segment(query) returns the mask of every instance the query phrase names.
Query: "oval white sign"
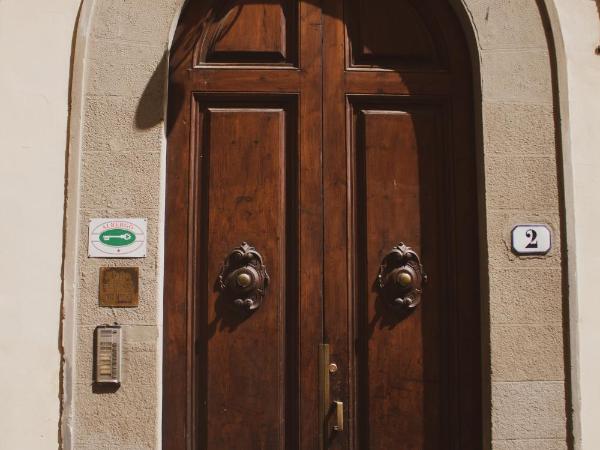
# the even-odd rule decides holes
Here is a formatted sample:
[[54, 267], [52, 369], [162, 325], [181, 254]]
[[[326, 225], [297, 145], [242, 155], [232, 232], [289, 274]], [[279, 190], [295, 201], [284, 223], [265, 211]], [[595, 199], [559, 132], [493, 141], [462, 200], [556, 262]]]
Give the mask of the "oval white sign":
[[146, 243], [147, 219], [106, 219], [91, 219], [89, 226], [89, 236], [88, 253], [89, 257], [102, 258], [133, 258], [146, 257], [147, 247]]

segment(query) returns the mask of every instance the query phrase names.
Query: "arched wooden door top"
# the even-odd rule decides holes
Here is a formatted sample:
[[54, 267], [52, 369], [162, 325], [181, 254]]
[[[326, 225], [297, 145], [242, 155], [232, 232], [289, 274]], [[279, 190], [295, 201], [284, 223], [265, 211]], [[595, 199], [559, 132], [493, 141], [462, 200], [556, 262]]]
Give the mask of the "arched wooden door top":
[[[449, 2], [442, 0], [405, 0], [388, 4], [358, 0], [333, 1], [307, 0], [305, 4], [320, 10], [324, 17], [344, 23], [346, 31], [345, 48], [347, 68], [359, 71], [371, 69], [405, 73], [408, 84], [411, 72], [428, 72], [470, 74], [471, 63], [462, 27]], [[170, 58], [170, 75], [174, 77], [189, 70], [232, 67], [249, 70], [255, 68], [302, 69], [300, 58], [300, 2], [296, 0], [241, 0], [213, 1], [190, 1], [184, 8], [174, 37]], [[419, 94], [419, 86], [414, 86], [411, 93]], [[385, 36], [377, 32], [383, 28], [389, 31]]]

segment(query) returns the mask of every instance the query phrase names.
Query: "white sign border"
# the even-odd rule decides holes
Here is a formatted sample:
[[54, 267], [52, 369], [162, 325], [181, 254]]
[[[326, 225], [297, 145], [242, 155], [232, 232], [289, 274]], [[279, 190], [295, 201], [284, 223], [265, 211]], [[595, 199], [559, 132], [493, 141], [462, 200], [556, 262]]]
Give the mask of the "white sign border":
[[[511, 234], [511, 246], [513, 253], [519, 256], [544, 256], [548, 254], [552, 249], [553, 244], [552, 229], [549, 225], [540, 223], [520, 223], [515, 225], [512, 229]], [[515, 231], [519, 228], [527, 228], [530, 227], [539, 227], [543, 228], [547, 230], [549, 235], [549, 241], [548, 250], [544, 250], [528, 252], [523, 252], [519, 250], [515, 247]]]
[[[147, 230], [148, 218], [94, 218], [89, 220], [88, 229], [88, 258], [117, 258], [121, 259], [144, 258], [147, 256]], [[112, 222], [127, 222], [142, 231], [136, 234], [136, 241], [141, 244], [132, 251], [125, 253], [115, 252], [113, 253], [104, 251], [96, 244], [103, 245], [95, 238], [99, 236], [100, 232], [96, 232], [98, 228], [105, 224]]]

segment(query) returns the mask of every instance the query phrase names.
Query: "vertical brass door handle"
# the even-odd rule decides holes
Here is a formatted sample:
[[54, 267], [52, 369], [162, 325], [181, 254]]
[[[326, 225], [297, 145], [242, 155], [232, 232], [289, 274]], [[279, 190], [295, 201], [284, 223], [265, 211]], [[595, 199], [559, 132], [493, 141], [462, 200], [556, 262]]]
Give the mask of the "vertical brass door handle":
[[333, 431], [338, 432], [344, 431], [344, 403], [341, 401], [331, 401], [331, 391], [330, 376], [335, 375], [338, 371], [338, 367], [336, 363], [330, 361], [330, 349], [328, 344], [321, 344], [319, 350], [320, 380], [320, 394], [321, 398], [320, 411], [320, 420], [322, 425], [321, 444], [321, 449], [325, 449], [324, 442], [324, 437], [329, 435], [331, 430], [330, 425], [331, 419], [335, 420], [333, 427]]
[[421, 301], [422, 287], [427, 281], [427, 276], [424, 271], [423, 266], [418, 255], [414, 250], [402, 243], [400, 243], [391, 250], [384, 258], [380, 267], [377, 283], [380, 293], [390, 306], [397, 309], [407, 310], [411, 310], [417, 307]]
[[340, 432], [344, 431], [344, 403], [340, 401], [334, 401], [335, 415], [336, 420], [335, 424], [333, 428], [334, 431]]
[[230, 299], [235, 307], [243, 311], [251, 312], [257, 309], [261, 306], [265, 293], [270, 281], [268, 274], [261, 255], [256, 249], [244, 241], [241, 246], [236, 248], [226, 257], [217, 283], [219, 291]]

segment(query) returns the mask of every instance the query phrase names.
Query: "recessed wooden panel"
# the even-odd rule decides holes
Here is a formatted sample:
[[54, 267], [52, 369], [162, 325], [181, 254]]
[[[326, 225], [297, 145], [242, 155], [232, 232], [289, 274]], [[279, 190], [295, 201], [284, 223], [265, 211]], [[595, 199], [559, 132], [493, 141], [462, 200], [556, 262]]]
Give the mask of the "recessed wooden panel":
[[438, 64], [438, 57], [433, 38], [418, 8], [408, 0], [383, 1], [363, 0], [347, 0], [348, 6], [347, 18], [351, 55], [350, 64], [358, 66], [371, 66], [383, 68], [414, 67], [432, 67]]
[[293, 0], [269, 0], [258, 2], [251, 0], [236, 0], [223, 3], [214, 7], [199, 42], [200, 46], [200, 63], [243, 63], [247, 64], [276, 63], [294, 63], [296, 58], [297, 34], [296, 18], [297, 2]]
[[[442, 296], [443, 276], [437, 266], [443, 257], [444, 245], [440, 237], [444, 227], [439, 214], [440, 165], [443, 157], [442, 139], [438, 112], [435, 107], [419, 107], [407, 108], [391, 105], [359, 106], [355, 112], [354, 149], [356, 228], [357, 282], [356, 315], [358, 319], [357, 390], [356, 416], [359, 423], [361, 448], [381, 450], [400, 447], [407, 449], [444, 448], [444, 412], [448, 409], [443, 394], [443, 356], [451, 349], [445, 346], [441, 333], [444, 310], [441, 303], [449, 299]], [[400, 241], [411, 247], [420, 255], [432, 282], [426, 287], [421, 306], [408, 316], [389, 307], [372, 288], [384, 256]]]
[[[288, 419], [293, 421], [297, 393], [286, 393], [286, 386], [294, 385], [295, 372], [286, 370], [287, 348], [295, 342], [294, 330], [286, 330], [286, 302], [294, 301], [292, 287], [297, 265], [294, 255], [287, 255], [286, 245], [297, 242], [294, 227], [296, 197], [288, 164], [295, 164], [294, 113], [288, 105], [257, 103], [207, 103], [207, 98], [201, 97], [197, 124], [200, 168], [199, 244], [196, 271], [201, 282], [197, 307], [199, 352], [197, 366], [199, 405], [199, 437], [206, 440], [204, 448], [217, 450], [281, 449], [286, 449], [285, 424], [286, 411], [290, 412]], [[260, 309], [250, 315], [243, 314], [214, 288], [225, 257], [243, 242], [247, 242], [258, 250], [263, 256], [271, 281]]]

